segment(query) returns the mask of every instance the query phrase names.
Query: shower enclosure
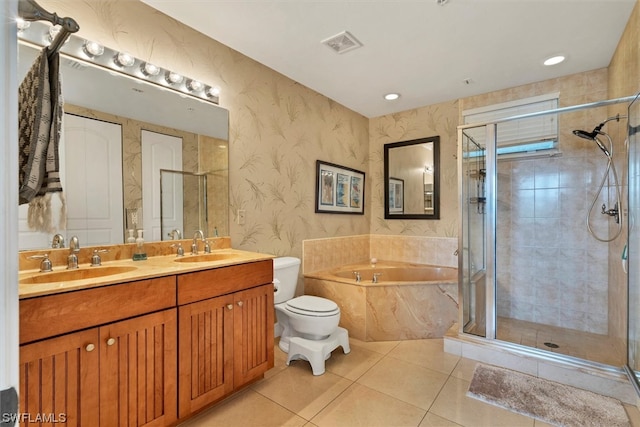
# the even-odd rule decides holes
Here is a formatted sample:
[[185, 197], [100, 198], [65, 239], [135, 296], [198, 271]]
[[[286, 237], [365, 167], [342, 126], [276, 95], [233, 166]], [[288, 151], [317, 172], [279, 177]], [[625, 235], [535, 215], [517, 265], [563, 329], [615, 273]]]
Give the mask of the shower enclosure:
[[[521, 115], [483, 123], [460, 126], [458, 132], [458, 160], [460, 205], [459, 264], [461, 312], [459, 332], [519, 346], [523, 350], [620, 368], [629, 363], [631, 372], [638, 370], [640, 361], [637, 331], [640, 327], [636, 308], [640, 292], [640, 268], [630, 261], [629, 284], [626, 271], [627, 246], [630, 260], [640, 252], [640, 236], [633, 225], [634, 209], [640, 208], [640, 140], [634, 133], [640, 124], [640, 106], [629, 107], [634, 97], [618, 99]], [[516, 141], [507, 135], [513, 129], [526, 128], [541, 117], [557, 126], [554, 137], [543, 141]]]

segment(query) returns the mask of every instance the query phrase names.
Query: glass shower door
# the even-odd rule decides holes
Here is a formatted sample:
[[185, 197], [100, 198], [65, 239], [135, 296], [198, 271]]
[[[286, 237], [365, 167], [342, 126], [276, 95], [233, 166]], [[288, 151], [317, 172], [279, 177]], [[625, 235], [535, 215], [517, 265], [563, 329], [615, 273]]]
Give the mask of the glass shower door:
[[485, 163], [486, 155], [484, 142], [486, 132], [484, 127], [462, 130], [461, 165], [461, 207], [463, 216], [460, 248], [463, 252], [460, 257], [461, 266], [459, 266], [463, 307], [463, 332], [480, 336], [486, 336], [486, 301], [485, 234], [485, 221], [486, 191], [485, 187], [486, 171]]

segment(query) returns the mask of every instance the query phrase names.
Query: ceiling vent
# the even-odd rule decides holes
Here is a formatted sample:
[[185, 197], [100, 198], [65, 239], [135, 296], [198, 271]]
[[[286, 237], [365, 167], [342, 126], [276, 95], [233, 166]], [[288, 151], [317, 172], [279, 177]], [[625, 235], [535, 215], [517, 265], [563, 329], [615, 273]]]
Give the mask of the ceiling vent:
[[344, 31], [336, 35], [326, 39], [322, 41], [322, 44], [325, 44], [335, 52], [341, 54], [358, 48], [363, 45], [351, 34], [347, 31]]

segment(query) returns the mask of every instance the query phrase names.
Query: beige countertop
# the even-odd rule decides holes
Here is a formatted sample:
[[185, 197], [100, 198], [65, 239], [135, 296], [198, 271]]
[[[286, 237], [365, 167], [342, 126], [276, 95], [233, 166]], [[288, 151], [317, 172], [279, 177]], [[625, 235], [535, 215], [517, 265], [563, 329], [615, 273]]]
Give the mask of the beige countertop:
[[[180, 274], [258, 261], [272, 259], [273, 255], [250, 252], [228, 248], [213, 250], [210, 256], [201, 252], [197, 255], [187, 255], [178, 258], [175, 254], [151, 256], [146, 260], [136, 261], [129, 259], [103, 261], [101, 266], [93, 267], [88, 263], [80, 263], [78, 270], [67, 270], [65, 266], [55, 265], [52, 272], [41, 272], [37, 269], [21, 270], [19, 274], [19, 298], [21, 299], [108, 285]], [[114, 273], [105, 275], [102, 273]]]

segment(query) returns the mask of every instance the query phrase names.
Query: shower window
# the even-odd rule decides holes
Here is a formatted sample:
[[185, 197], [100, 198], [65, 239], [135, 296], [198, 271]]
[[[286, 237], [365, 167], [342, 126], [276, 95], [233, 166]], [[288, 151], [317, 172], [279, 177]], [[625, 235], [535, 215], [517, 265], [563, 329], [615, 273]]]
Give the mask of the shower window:
[[[556, 154], [558, 138], [558, 120], [556, 114], [546, 114], [502, 122], [497, 124], [497, 154], [500, 158], [521, 157], [541, 154], [548, 155]], [[510, 117], [520, 117], [535, 113], [556, 109], [558, 105], [558, 93], [545, 95], [477, 108], [463, 111], [464, 123], [486, 123]], [[465, 132], [476, 140], [481, 140], [484, 128], [466, 129]]]

